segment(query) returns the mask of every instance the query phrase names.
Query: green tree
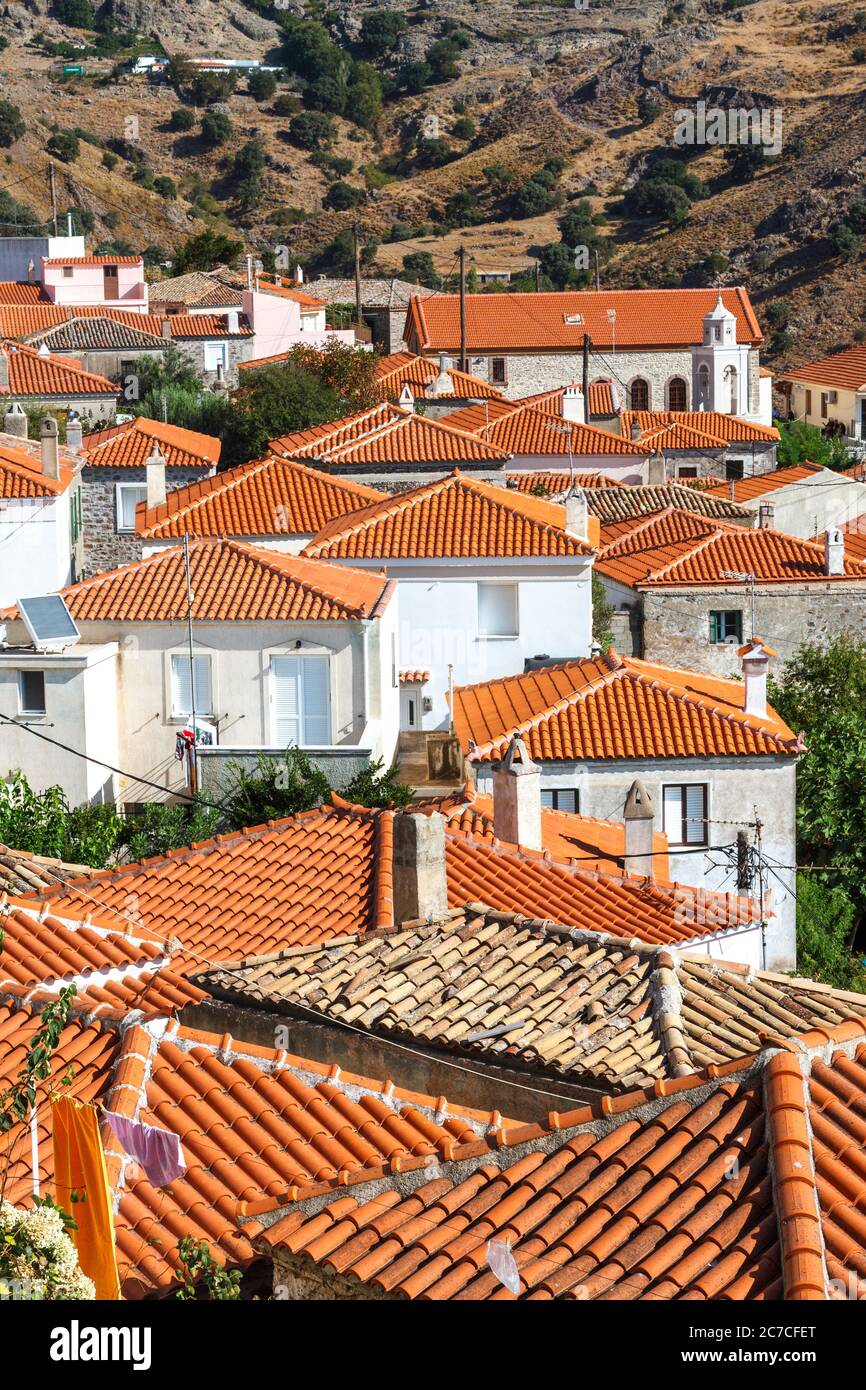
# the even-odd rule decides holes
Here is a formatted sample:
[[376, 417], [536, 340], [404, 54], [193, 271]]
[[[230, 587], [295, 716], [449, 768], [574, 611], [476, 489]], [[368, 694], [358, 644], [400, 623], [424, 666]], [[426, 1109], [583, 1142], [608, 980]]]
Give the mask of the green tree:
[[25, 134], [26, 127], [19, 108], [11, 102], [0, 100], [0, 146], [7, 147], [11, 145]]
[[289, 126], [288, 136], [291, 142], [301, 149], [310, 150], [318, 150], [324, 145], [330, 144], [335, 135], [336, 131], [333, 119], [322, 111], [304, 111], [293, 117]]
[[194, 73], [189, 83], [190, 98], [196, 106], [207, 106], [216, 102], [225, 102], [235, 90], [237, 79], [235, 72], [229, 71], [225, 73]]
[[207, 111], [201, 121], [201, 135], [205, 144], [211, 147], [216, 147], [226, 142], [230, 136], [233, 130], [231, 119], [226, 113], [219, 111]]
[[800, 421], [786, 421], [776, 420], [775, 424], [781, 436], [777, 451], [777, 463], [779, 467], [790, 467], [809, 461], [837, 470], [847, 467], [850, 463], [844, 440], [837, 437], [825, 437], [819, 427]]
[[337, 211], [341, 211], [353, 208], [364, 200], [364, 191], [345, 182], [339, 181], [330, 186], [323, 201], [325, 207]]
[[431, 84], [434, 79], [433, 69], [428, 62], [413, 62], [402, 67], [397, 76], [398, 85], [410, 94], [418, 94]]
[[376, 9], [367, 12], [362, 16], [360, 37], [363, 47], [374, 56], [381, 58], [393, 50], [408, 25], [405, 17], [401, 12], [384, 9]]
[[860, 960], [853, 956], [851, 947], [855, 924], [855, 906], [843, 888], [833, 881], [836, 875], [802, 872], [797, 875], [797, 970], [800, 975], [820, 981], [839, 989], [866, 991], [866, 973]]
[[366, 63], [356, 63], [353, 68], [347, 95], [346, 115], [358, 125], [369, 130], [375, 129], [382, 112], [383, 98], [382, 84], [379, 75], [371, 65]]
[[173, 259], [173, 274], [178, 275], [196, 270], [207, 271], [220, 264], [232, 264], [243, 250], [243, 243], [229, 238], [222, 234], [209, 229], [184, 242], [176, 252]]
[[80, 152], [80, 139], [75, 133], [70, 131], [61, 130], [54, 133], [46, 143], [46, 150], [65, 163], [70, 163], [76, 160]]
[[613, 635], [611, 623], [615, 607], [607, 600], [603, 582], [598, 574], [592, 573], [592, 632], [593, 640], [603, 651], [607, 651], [613, 644]]
[[53, 16], [62, 24], [72, 27], [92, 30], [94, 26], [94, 10], [90, 0], [53, 0], [52, 9]]
[[178, 107], [173, 110], [169, 122], [169, 126], [172, 131], [179, 132], [188, 131], [194, 127], [195, 123], [195, 115], [189, 108], [183, 107]]
[[260, 753], [253, 768], [249, 769], [238, 763], [230, 764], [230, 780], [222, 804], [221, 820], [226, 830], [262, 824], [269, 820], [277, 820], [316, 807], [329, 798], [331, 789], [326, 774], [313, 765], [304, 750], [289, 746], [281, 760]]
[[265, 165], [265, 154], [263, 144], [259, 138], [254, 138], [243, 145], [236, 153], [232, 165], [231, 178], [238, 203], [243, 210], [247, 211], [256, 207], [261, 199], [262, 189], [262, 175]]
[[173, 342], [168, 342], [159, 356], [138, 359], [136, 366], [140, 396], [157, 393], [171, 387], [179, 387], [184, 390], [195, 391], [200, 390], [200, 383], [194, 364]]
[[270, 99], [276, 93], [277, 87], [276, 79], [273, 73], [260, 70], [252, 70], [249, 75], [247, 82], [249, 94], [259, 103]]
[[412, 252], [403, 257], [402, 268], [404, 277], [412, 283], [418, 283], [431, 288], [438, 288], [441, 282], [434, 265], [432, 257], [429, 252]]

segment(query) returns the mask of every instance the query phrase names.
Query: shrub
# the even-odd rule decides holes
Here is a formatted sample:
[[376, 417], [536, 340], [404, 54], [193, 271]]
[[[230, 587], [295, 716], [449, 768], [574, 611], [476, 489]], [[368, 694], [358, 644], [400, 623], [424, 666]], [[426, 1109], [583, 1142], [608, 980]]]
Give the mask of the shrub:
[[190, 83], [190, 95], [193, 102], [196, 106], [207, 106], [216, 102], [225, 101], [234, 92], [237, 78], [235, 73], [231, 71], [224, 74], [206, 73], [197, 73]]
[[33, 1210], [20, 1211], [4, 1200], [0, 1204], [0, 1298], [22, 1298], [35, 1301], [95, 1300], [95, 1285], [80, 1269], [77, 1252], [67, 1230], [71, 1219], [48, 1198], [41, 1200], [37, 1198]]
[[0, 146], [7, 147], [11, 145], [25, 133], [26, 127], [19, 108], [10, 102], [0, 100]]
[[272, 107], [272, 113], [278, 116], [285, 117], [293, 115], [301, 110], [301, 102], [299, 97], [290, 93], [283, 93], [276, 97]]
[[46, 150], [64, 162], [70, 163], [76, 160], [80, 152], [80, 144], [79, 137], [72, 132], [61, 130], [52, 135], [46, 145]]
[[329, 188], [323, 201], [326, 208], [337, 211], [347, 210], [355, 207], [363, 201], [364, 195], [362, 190], [342, 181], [338, 181]]
[[169, 122], [170, 130], [177, 132], [183, 132], [191, 130], [195, 124], [195, 115], [189, 108], [179, 107], [173, 110]]
[[472, 140], [476, 134], [476, 127], [473, 121], [466, 116], [462, 116], [455, 121], [451, 128], [451, 133], [454, 138], [459, 140], [466, 141]]
[[110, 152], [107, 151], [103, 153], [101, 162], [103, 166], [109, 171], [113, 170], [119, 161], [118, 156]]
[[227, 114], [217, 111], [207, 111], [201, 121], [201, 137], [208, 146], [215, 147], [225, 143], [232, 132], [232, 122]]
[[663, 106], [648, 93], [641, 93], [638, 99], [637, 110], [639, 119], [644, 127], [651, 124], [662, 114]]
[[53, 0], [52, 9], [53, 16], [62, 24], [75, 28], [94, 29], [94, 10], [90, 0]]
[[171, 201], [176, 199], [177, 195], [177, 188], [174, 180], [167, 176], [161, 175], [153, 179], [153, 188], [156, 193], [167, 200]]
[[857, 255], [861, 245], [861, 240], [846, 222], [842, 221], [831, 227], [829, 237], [834, 253], [845, 260], [851, 260]]
[[254, 70], [249, 74], [247, 84], [249, 93], [258, 103], [270, 99], [275, 93], [277, 89], [277, 82], [273, 73], [259, 70]]
[[323, 145], [330, 144], [335, 134], [335, 127], [333, 119], [325, 113], [316, 111], [305, 111], [294, 116], [289, 127], [289, 139], [300, 148], [308, 150], [317, 150]]
[[407, 26], [406, 18], [401, 12], [379, 9], [366, 12], [362, 18], [360, 36], [361, 42], [365, 49], [375, 56], [381, 57], [393, 50]]
[[854, 64], [861, 65], [866, 63], [866, 49], [862, 46], [856, 46], [852, 53], [852, 60]]

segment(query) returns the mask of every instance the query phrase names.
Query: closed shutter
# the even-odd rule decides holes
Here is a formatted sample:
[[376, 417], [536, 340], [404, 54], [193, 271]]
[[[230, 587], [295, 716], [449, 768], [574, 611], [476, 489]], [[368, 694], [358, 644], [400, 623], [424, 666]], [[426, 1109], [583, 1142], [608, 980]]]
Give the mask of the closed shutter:
[[665, 786], [664, 791], [663, 803], [664, 817], [664, 829], [670, 843], [675, 844], [682, 843], [682, 789], [678, 786]]
[[691, 785], [683, 788], [684, 796], [684, 843], [689, 844], [702, 844], [706, 842], [705, 809], [705, 787], [701, 785]]
[[290, 745], [298, 746], [300, 733], [299, 720], [300, 703], [299, 698], [299, 658], [291, 657], [272, 658], [271, 664], [273, 687], [273, 716], [274, 738], [277, 745], [284, 748]]
[[323, 655], [301, 657], [304, 743], [308, 746], [328, 745], [331, 741], [330, 731], [329, 686], [329, 659]]
[[[172, 713], [174, 717], [188, 718], [192, 713], [190, 674], [190, 661], [187, 655], [172, 655]], [[195, 715], [205, 715], [212, 712], [210, 669], [210, 657], [196, 656], [193, 660], [195, 687]]]
[[479, 582], [477, 587], [478, 609], [478, 631], [480, 636], [495, 637], [516, 637], [518, 633], [517, 604], [517, 585], [508, 583]]

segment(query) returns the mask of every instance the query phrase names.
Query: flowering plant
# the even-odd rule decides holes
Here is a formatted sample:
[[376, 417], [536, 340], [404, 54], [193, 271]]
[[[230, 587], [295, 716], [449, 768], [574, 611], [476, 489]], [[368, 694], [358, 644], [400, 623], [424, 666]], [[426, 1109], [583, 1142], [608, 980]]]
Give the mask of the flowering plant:
[[69, 1236], [70, 1218], [49, 1198], [37, 1199], [33, 1210], [20, 1211], [5, 1201], [0, 1201], [0, 1299], [47, 1300], [95, 1300], [94, 1282], [81, 1272], [75, 1247]]

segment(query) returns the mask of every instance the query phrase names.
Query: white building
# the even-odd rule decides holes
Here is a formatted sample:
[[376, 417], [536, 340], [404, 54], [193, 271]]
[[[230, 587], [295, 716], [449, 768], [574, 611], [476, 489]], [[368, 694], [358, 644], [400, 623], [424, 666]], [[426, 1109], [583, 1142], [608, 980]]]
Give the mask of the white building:
[[0, 605], [12, 604], [16, 598], [47, 593], [68, 584], [76, 575], [76, 564], [80, 563], [82, 523], [80, 457], [58, 443], [57, 424], [49, 419], [40, 441], [28, 441], [17, 429], [26, 430], [26, 418], [20, 409], [12, 409], [4, 419], [7, 433], [0, 435]]

